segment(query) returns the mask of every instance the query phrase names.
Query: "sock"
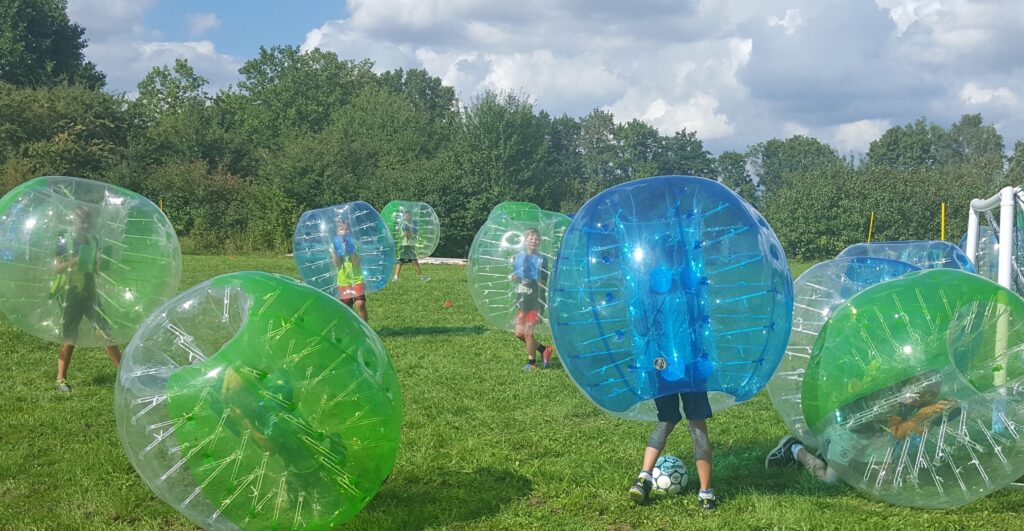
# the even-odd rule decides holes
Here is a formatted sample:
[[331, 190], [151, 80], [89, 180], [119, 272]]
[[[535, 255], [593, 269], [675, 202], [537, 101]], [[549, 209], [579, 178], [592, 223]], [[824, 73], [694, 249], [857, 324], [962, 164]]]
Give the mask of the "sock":
[[797, 460], [799, 450], [803, 448], [804, 447], [800, 444], [798, 443], [791, 446], [791, 452], [795, 460], [796, 458]]
[[527, 364], [532, 365], [536, 365], [536, 359], [527, 359]]
[[713, 489], [703, 490], [702, 488], [699, 492], [699, 499], [714, 499]]
[[642, 470], [638, 475], [639, 478], [641, 478], [645, 479], [650, 482], [653, 482], [653, 476], [651, 471], [646, 470]]

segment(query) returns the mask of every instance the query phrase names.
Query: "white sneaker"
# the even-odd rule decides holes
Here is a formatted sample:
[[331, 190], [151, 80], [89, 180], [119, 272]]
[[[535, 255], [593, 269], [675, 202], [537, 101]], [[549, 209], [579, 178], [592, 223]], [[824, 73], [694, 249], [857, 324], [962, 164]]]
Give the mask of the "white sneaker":
[[430, 277], [425, 275], [421, 275], [420, 278], [421, 282], [426, 282], [430, 280]]

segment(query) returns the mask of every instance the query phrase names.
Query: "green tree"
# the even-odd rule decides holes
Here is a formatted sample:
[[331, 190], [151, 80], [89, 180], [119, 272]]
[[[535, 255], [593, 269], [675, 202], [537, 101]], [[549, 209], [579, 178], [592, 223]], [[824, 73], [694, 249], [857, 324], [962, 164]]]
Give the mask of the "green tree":
[[843, 160], [832, 147], [813, 138], [800, 135], [796, 135], [785, 140], [773, 139], [755, 145], [748, 151], [748, 164], [757, 180], [762, 195], [767, 196], [783, 186], [789, 175], [800, 173], [823, 172], [837, 165], [843, 165]]
[[138, 93], [135, 104], [144, 115], [156, 120], [166, 115], [180, 113], [192, 107], [203, 107], [211, 100], [204, 89], [208, 82], [205, 78], [197, 74], [186, 59], [175, 59], [174, 67], [162, 66], [153, 68], [137, 85]]
[[93, 63], [85, 61], [83, 51], [87, 42], [83, 36], [86, 30], [77, 24], [71, 22], [67, 14], [67, 0], [4, 0], [0, 5], [0, 81], [27, 87], [52, 87], [63, 84], [76, 84], [92, 89], [103, 88], [106, 78]]
[[618, 156], [616, 177], [619, 182], [623, 182], [658, 175], [663, 164], [663, 140], [657, 129], [642, 121], [634, 119], [613, 128], [615, 143], [618, 148]]
[[734, 191], [749, 203], [755, 206], [759, 204], [756, 187], [747, 169], [747, 161], [744, 154], [734, 151], [724, 151], [714, 161], [714, 168], [712, 173], [717, 180]]
[[709, 151], [705, 149], [703, 143], [697, 136], [696, 131], [688, 131], [684, 129], [663, 140], [663, 154], [659, 173], [664, 174], [689, 175], [713, 178], [714, 168], [714, 161]]
[[993, 125], [984, 125], [981, 113], [971, 115], [963, 115], [960, 120], [952, 125], [948, 132], [952, 154], [955, 158], [955, 163], [973, 168], [988, 176], [993, 188], [999, 187], [1005, 184], [1004, 163], [1004, 151], [1005, 147], [1003, 139]]
[[1015, 143], [1013, 152], [1008, 161], [1006, 173], [1008, 183], [1015, 186], [1019, 186], [1024, 185], [1024, 141], [1019, 140]]
[[938, 168], [950, 162], [953, 151], [951, 140], [946, 130], [922, 117], [910, 124], [890, 128], [878, 139], [871, 142], [867, 155], [867, 164], [899, 171], [909, 171], [927, 168], [931, 169]]

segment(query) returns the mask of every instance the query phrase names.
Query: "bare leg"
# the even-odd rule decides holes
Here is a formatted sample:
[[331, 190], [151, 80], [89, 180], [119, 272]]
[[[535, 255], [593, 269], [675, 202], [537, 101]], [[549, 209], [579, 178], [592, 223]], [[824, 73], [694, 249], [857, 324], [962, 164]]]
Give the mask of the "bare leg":
[[419, 263], [417, 259], [412, 262], [413, 263], [416, 269], [418, 277], [419, 276], [423, 276], [422, 271]]
[[112, 363], [119, 368], [121, 360], [121, 353], [119, 347], [115, 345], [105, 346], [105, 350]]
[[641, 470], [645, 472], [651, 472], [662, 452], [668, 437], [673, 431], [675, 424], [670, 422], [659, 422], [649, 438], [645, 451]]
[[364, 322], [368, 322], [368, 314], [365, 301], [361, 300], [356, 300], [354, 303], [354, 308], [356, 312], [364, 321]]
[[402, 266], [402, 262], [397, 262], [395, 266], [393, 277], [394, 280], [398, 280]]
[[63, 343], [60, 348], [58, 357], [57, 380], [63, 380], [67, 379], [67, 373], [75, 347], [73, 344], [67, 343]]
[[819, 480], [831, 484], [837, 483], [838, 479], [836, 472], [829, 467], [826, 462], [818, 458], [812, 453], [801, 447], [796, 454], [796, 459], [815, 477]]

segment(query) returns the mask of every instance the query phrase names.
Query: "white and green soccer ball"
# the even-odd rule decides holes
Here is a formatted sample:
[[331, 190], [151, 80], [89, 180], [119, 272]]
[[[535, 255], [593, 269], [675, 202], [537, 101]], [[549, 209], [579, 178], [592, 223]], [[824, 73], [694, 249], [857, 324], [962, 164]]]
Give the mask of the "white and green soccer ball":
[[669, 455], [665, 455], [658, 458], [652, 473], [654, 490], [660, 493], [667, 494], [679, 494], [688, 481], [688, 473], [684, 464], [679, 458]]

